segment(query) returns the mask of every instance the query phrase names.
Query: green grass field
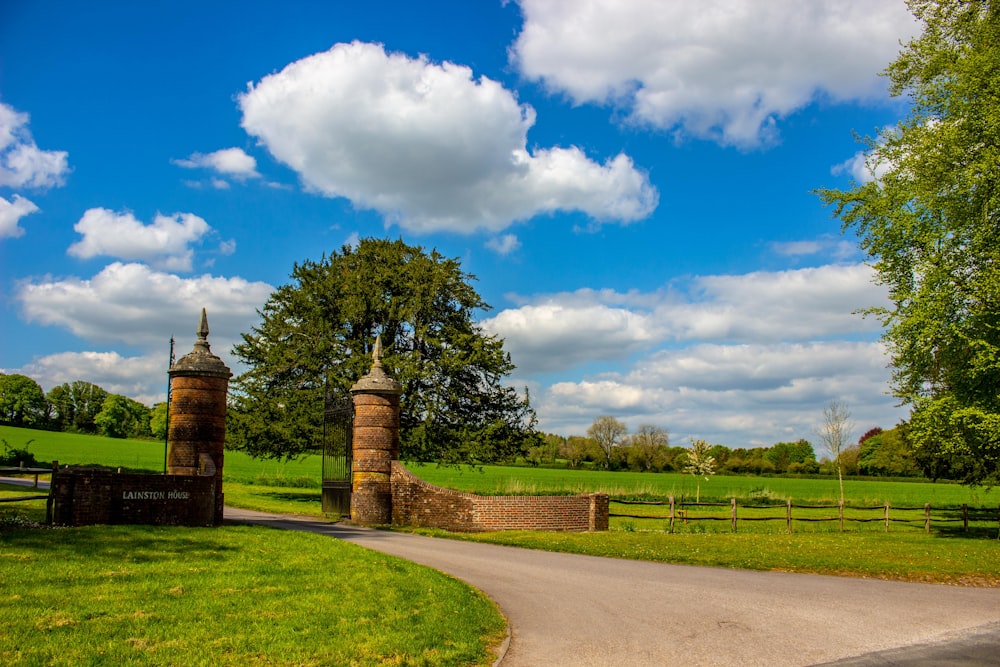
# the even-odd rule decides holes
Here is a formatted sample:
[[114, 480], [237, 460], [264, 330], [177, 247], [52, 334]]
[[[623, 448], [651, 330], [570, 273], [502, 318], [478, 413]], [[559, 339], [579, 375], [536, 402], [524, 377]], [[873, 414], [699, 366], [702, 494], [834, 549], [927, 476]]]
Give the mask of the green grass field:
[[[1000, 545], [996, 515], [1000, 494], [953, 484], [919, 481], [851, 480], [844, 483], [848, 505], [865, 506], [921, 507], [930, 502], [935, 508], [984, 507], [993, 514], [963, 534], [954, 522], [933, 521], [931, 534], [924, 534], [921, 512], [895, 512], [891, 515], [911, 522], [891, 522], [890, 531], [885, 533], [882, 509], [845, 510], [845, 517], [871, 519], [863, 523], [847, 522], [842, 534], [836, 521], [815, 522], [795, 521], [793, 534], [788, 536], [783, 518], [785, 500], [798, 504], [832, 504], [839, 493], [836, 480], [829, 478], [715, 477], [701, 483], [702, 501], [736, 498], [739, 504], [775, 504], [767, 510], [740, 508], [738, 533], [730, 532], [730, 507], [686, 507], [688, 522], [680, 516], [669, 534], [666, 506], [611, 504], [612, 514], [644, 514], [656, 519], [612, 518], [609, 532], [593, 534], [509, 533], [469, 535], [437, 534], [442, 536], [596, 555], [736, 568], [767, 569], [977, 585], [1000, 585]], [[689, 475], [507, 467], [460, 468], [410, 464], [410, 469], [424, 479], [444, 487], [485, 494], [554, 494], [604, 492], [614, 497], [693, 500], [696, 481]], [[225, 489], [227, 505], [273, 512], [321, 516], [319, 456], [286, 462], [254, 460], [238, 452], [226, 452]], [[128, 460], [154, 460], [149, 471], [162, 471], [162, 444], [53, 434], [0, 427], [0, 437], [15, 446], [26, 438], [36, 438], [30, 447], [40, 459], [58, 458], [66, 463], [93, 462], [115, 465]], [[795, 511], [795, 517], [836, 516], [836, 508]], [[23, 504], [36, 517], [44, 515], [44, 501]], [[777, 514], [778, 520], [753, 522], [744, 519]], [[1, 490], [0, 495], [25, 492]], [[718, 520], [695, 520], [706, 515]]]
[[[436, 485], [463, 491], [488, 495], [606, 493], [612, 497], [635, 499], [652, 498], [665, 499], [673, 495], [678, 500], [694, 501], [696, 494], [696, 479], [690, 475], [678, 473], [645, 473], [490, 466], [479, 468], [410, 464], [410, 468], [416, 475]], [[954, 507], [964, 504], [997, 506], [1000, 502], [1000, 492], [974, 489], [951, 483], [917, 480], [910, 482], [872, 480], [845, 480], [846, 503], [860, 505], [890, 504], [900, 506], [931, 505]], [[701, 501], [726, 501], [734, 497], [741, 501], [769, 502], [830, 503], [839, 499], [839, 487], [836, 478], [805, 478], [713, 476], [700, 483]]]
[[240, 525], [211, 529], [134, 526], [95, 526], [56, 530], [0, 530], [0, 665], [490, 665], [495, 657], [490, 649], [502, 641], [506, 624], [493, 603], [461, 582], [436, 571], [323, 536]]

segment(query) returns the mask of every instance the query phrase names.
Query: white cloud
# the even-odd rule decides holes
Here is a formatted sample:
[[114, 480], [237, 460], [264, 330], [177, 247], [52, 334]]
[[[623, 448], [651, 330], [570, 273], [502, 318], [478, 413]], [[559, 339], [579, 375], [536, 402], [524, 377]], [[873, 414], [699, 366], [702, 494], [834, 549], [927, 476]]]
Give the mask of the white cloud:
[[536, 112], [497, 82], [485, 77], [474, 79], [470, 68], [447, 62], [439, 64], [401, 54], [387, 54], [380, 45], [354, 42], [300, 60], [250, 86], [239, 98], [244, 129], [256, 138], [279, 160], [294, 169], [308, 187], [326, 196], [349, 198], [356, 206], [377, 210], [390, 221], [415, 231], [447, 230], [467, 233], [477, 229], [498, 231], [519, 220], [554, 211], [580, 211], [597, 220], [629, 222], [647, 217], [657, 207], [658, 195], [645, 174], [637, 170], [628, 156], [621, 154], [598, 165], [576, 147], [527, 149], [527, 133], [534, 123]]
[[12, 371], [26, 375], [34, 379], [47, 391], [60, 384], [83, 380], [93, 383], [112, 393], [125, 395], [149, 406], [165, 400], [167, 379], [168, 354], [125, 357], [116, 352], [64, 352], [36, 358], [22, 368]]
[[880, 179], [891, 170], [893, 164], [880, 158], [877, 152], [869, 154], [864, 151], [857, 151], [853, 157], [840, 164], [833, 167], [830, 172], [835, 175], [846, 174], [859, 183], [866, 183]]
[[41, 150], [37, 146], [27, 128], [29, 120], [28, 114], [16, 111], [13, 107], [0, 102], [0, 186], [19, 188], [47, 188], [62, 185], [69, 170], [67, 161], [68, 153], [64, 151]]
[[533, 392], [542, 430], [580, 434], [601, 414], [615, 414], [633, 429], [642, 423], [652, 423], [667, 429], [674, 444], [682, 444], [687, 438], [700, 437], [732, 447], [769, 446], [775, 442], [803, 438], [815, 441], [814, 431], [820, 420], [822, 410], [832, 399], [850, 404], [860, 431], [878, 425], [889, 428], [906, 415], [885, 392], [888, 375], [883, 347], [879, 343], [835, 341], [797, 344], [745, 345], [697, 345], [687, 349], [662, 351], [636, 362], [629, 372], [554, 384], [548, 391]]
[[874, 335], [881, 330], [877, 320], [861, 318], [853, 312], [867, 307], [887, 304], [885, 290], [872, 283], [873, 271], [862, 263], [773, 272], [757, 272], [741, 275], [704, 276], [651, 293], [581, 290], [577, 292], [543, 296], [516, 308], [506, 309], [482, 323], [484, 328], [505, 339], [505, 346], [522, 374], [570, 369], [586, 361], [624, 359], [638, 351], [666, 344], [688, 344], [699, 341], [750, 343], [771, 343], [781, 341], [805, 341], [841, 336]]
[[580, 304], [564, 302], [557, 296], [542, 303], [504, 310], [481, 324], [485, 329], [503, 338], [515, 364], [525, 374], [568, 369], [591, 360], [621, 359], [633, 350], [659, 341], [662, 334], [655, 331], [656, 325], [649, 313], [637, 312], [600, 303]]
[[831, 236], [814, 240], [793, 241], [785, 242], [774, 242], [770, 244], [771, 250], [779, 255], [787, 257], [798, 257], [819, 255], [831, 257], [838, 261], [845, 261], [860, 254], [858, 247], [852, 242]]
[[737, 276], [711, 276], [696, 278], [693, 284], [694, 301], [677, 305], [668, 304], [659, 314], [673, 335], [680, 340], [752, 341], [807, 340], [817, 337], [838, 336], [861, 332], [876, 332], [882, 329], [876, 320], [861, 318], [853, 313], [860, 309], [888, 304], [885, 289], [872, 283], [873, 269], [863, 264], [835, 265], [776, 272], [758, 272]]
[[849, 100], [869, 98], [882, 92], [877, 75], [896, 55], [900, 41], [915, 35], [919, 27], [902, 0], [871, 2], [867, 0], [826, 0], [820, 3], [797, 0], [700, 0], [696, 2], [663, 2], [659, 0], [518, 0], [524, 15], [524, 27], [511, 50], [511, 60], [527, 78], [544, 82], [551, 90], [565, 92], [576, 103], [613, 104], [625, 108], [630, 121], [730, 145], [753, 147], [774, 138], [777, 121], [818, 99]]
[[485, 246], [500, 255], [505, 256], [517, 250], [521, 247], [521, 243], [515, 234], [506, 234], [492, 238], [486, 242]]
[[20, 282], [15, 289], [15, 300], [19, 302], [24, 319], [29, 322], [65, 328], [75, 335], [93, 343], [121, 342], [146, 349], [163, 349], [172, 334], [180, 341], [189, 337], [193, 342], [201, 307], [208, 310], [213, 350], [225, 359], [224, 351], [257, 321], [256, 310], [263, 305], [273, 289], [270, 284], [208, 275], [186, 278], [153, 270], [142, 264], [125, 264], [115, 262], [90, 279], [72, 277], [59, 279], [49, 277]]
[[125, 260], [141, 260], [149, 263], [155, 268], [189, 272], [192, 268], [193, 250], [188, 246], [199, 241], [212, 229], [204, 219], [189, 213], [178, 213], [171, 216], [157, 214], [152, 224], [146, 226], [130, 213], [117, 213], [101, 207], [87, 210], [74, 227], [84, 238], [69, 247], [68, 254], [84, 259], [100, 256], [107, 256]]
[[24, 229], [18, 226], [20, 219], [27, 215], [38, 211], [39, 209], [32, 201], [15, 194], [12, 202], [0, 196], [0, 239], [11, 237], [15, 238], [23, 235]]
[[[233, 147], [219, 150], [206, 154], [198, 152], [193, 153], [186, 159], [171, 160], [176, 165], [188, 169], [199, 168], [211, 169], [222, 175], [241, 180], [261, 177], [256, 169], [257, 164], [255, 159], [240, 148]], [[221, 187], [228, 187], [228, 181], [218, 181], [225, 184]]]
[[[890, 377], [878, 321], [853, 314], [854, 310], [887, 303], [885, 289], [873, 284], [871, 267], [857, 264], [736, 275], [697, 276], [653, 292], [588, 290], [534, 297], [481, 323], [487, 331], [502, 336], [518, 371], [511, 385], [529, 385], [543, 431], [582, 435], [597, 416], [613, 413], [633, 429], [645, 422], [666, 428], [676, 444], [690, 437], [701, 437], [733, 447], [769, 445], [782, 440], [809, 439], [825, 405], [834, 399], [848, 402], [860, 425], [890, 427], [905, 415], [886, 394]], [[551, 372], [561, 372], [562, 380], [548, 387], [540, 379]], [[625, 368], [614, 372], [597, 372], [606, 367]]]

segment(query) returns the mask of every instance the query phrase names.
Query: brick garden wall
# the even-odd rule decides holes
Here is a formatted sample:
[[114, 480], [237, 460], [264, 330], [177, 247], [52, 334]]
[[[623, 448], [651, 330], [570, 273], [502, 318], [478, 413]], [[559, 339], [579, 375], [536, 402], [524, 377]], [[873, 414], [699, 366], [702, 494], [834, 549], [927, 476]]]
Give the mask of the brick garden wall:
[[414, 476], [398, 461], [393, 461], [391, 474], [392, 488], [392, 524], [397, 525], [438, 528], [459, 532], [483, 532], [503, 530], [597, 531], [608, 530], [608, 496], [604, 494], [592, 494], [572, 496], [482, 496], [444, 489], [430, 484]]
[[137, 474], [124, 474], [102, 469], [64, 469], [53, 474], [51, 492], [53, 500], [53, 522], [58, 525], [133, 524], [200, 526], [213, 526], [222, 512], [216, 513], [216, 504], [222, 502], [221, 494], [217, 496], [214, 476], [202, 476]]

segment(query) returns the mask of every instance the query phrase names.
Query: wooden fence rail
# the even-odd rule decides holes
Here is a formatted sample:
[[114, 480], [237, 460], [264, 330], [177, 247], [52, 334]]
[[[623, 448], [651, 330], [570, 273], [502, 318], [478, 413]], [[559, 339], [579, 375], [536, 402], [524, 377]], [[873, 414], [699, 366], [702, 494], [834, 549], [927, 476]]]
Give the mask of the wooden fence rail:
[[[44, 474], [51, 474], [58, 469], [58, 462], [54, 461], [51, 468], [34, 468], [21, 466], [17, 467], [0, 467], [0, 477], [7, 477], [25, 475], [34, 475], [33, 489], [38, 489], [39, 481], [39, 475]], [[35, 494], [11, 497], [0, 497], [0, 503], [11, 502], [18, 502], [38, 500], [46, 500], [46, 523], [51, 523], [53, 499], [51, 485], [46, 495]]]
[[[793, 533], [793, 522], [838, 522], [839, 530], [843, 533], [845, 522], [865, 523], [880, 522], [884, 524], [884, 531], [888, 532], [891, 524], [923, 524], [925, 533], [930, 533], [932, 522], [936, 524], [961, 522], [963, 532], [969, 532], [970, 521], [979, 523], [996, 521], [998, 529], [997, 539], [1000, 539], [1000, 508], [971, 508], [965, 504], [958, 508], [934, 508], [928, 503], [920, 507], [894, 507], [889, 504], [866, 506], [856, 506], [841, 504], [794, 504], [790, 498], [784, 505], [739, 505], [736, 498], [727, 503], [693, 502], [678, 502], [671, 496], [668, 501], [640, 501], [610, 498], [612, 504], [640, 506], [669, 506], [668, 514], [609, 513], [609, 517], [641, 519], [668, 520], [668, 531], [673, 534], [676, 521], [680, 519], [683, 523], [701, 521], [730, 521], [732, 532], [737, 532], [739, 521], [785, 521], [787, 533]], [[729, 516], [696, 516], [688, 509], [699, 507], [729, 507]], [[836, 516], [794, 516], [793, 509], [810, 510], [836, 510]], [[779, 515], [771, 516], [741, 516], [739, 509], [784, 511]], [[845, 510], [858, 511], [880, 512], [880, 516], [870, 517], [845, 516]], [[921, 512], [922, 516], [915, 518], [898, 515], [908, 513]]]

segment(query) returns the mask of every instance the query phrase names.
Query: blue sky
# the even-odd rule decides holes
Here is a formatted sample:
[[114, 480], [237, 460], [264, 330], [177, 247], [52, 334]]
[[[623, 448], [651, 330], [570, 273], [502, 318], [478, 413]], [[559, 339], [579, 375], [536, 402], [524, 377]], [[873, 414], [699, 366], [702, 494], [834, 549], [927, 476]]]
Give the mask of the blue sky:
[[661, 425], [682, 446], [693, 437], [742, 448], [813, 436], [825, 404], [848, 402], [859, 431], [893, 425], [907, 414], [887, 392], [889, 377], [878, 322], [852, 313], [886, 301], [862, 257], [812, 191], [868, 178], [854, 134], [871, 135], [907, 113], [877, 75], [918, 28], [901, 0], [768, 1], [528, 0], [501, 2], [44, 2], [12, 0], [0, 9], [0, 370], [31, 375], [45, 388], [81, 378], [148, 403], [163, 399], [169, 337], [190, 350], [201, 307], [208, 308], [213, 350], [240, 372], [229, 352], [274, 287], [286, 283], [293, 265], [368, 236], [400, 238], [460, 259], [492, 309], [480, 317], [484, 329], [502, 336], [517, 368], [510, 382], [530, 388], [542, 430], [579, 435], [599, 415], [614, 414], [634, 430], [641, 424]]

